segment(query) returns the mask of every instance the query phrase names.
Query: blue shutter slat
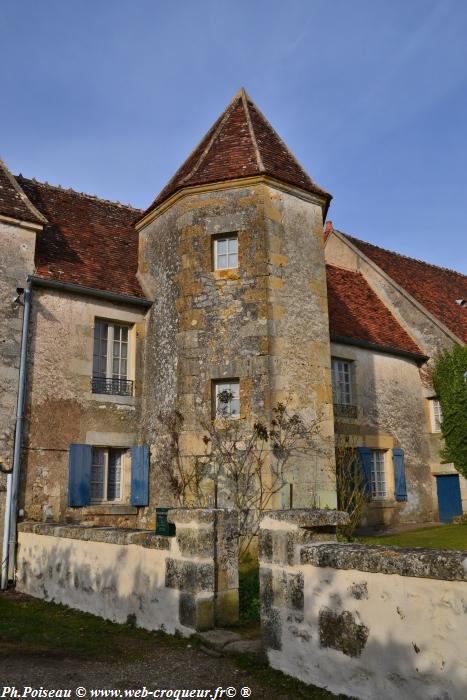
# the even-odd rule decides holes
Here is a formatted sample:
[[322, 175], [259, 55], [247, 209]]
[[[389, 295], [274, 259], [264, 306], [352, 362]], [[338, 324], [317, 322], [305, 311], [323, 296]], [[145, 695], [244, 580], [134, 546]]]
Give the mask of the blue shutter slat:
[[136, 446], [131, 448], [131, 505], [138, 506], [147, 506], [149, 502], [149, 447], [145, 445], [141, 446]]
[[357, 447], [358, 458], [360, 463], [361, 468], [362, 484], [362, 489], [365, 494], [368, 498], [371, 498], [371, 472], [372, 464], [371, 449], [367, 447]]
[[400, 448], [394, 448], [393, 451], [394, 479], [395, 477], [395, 497], [397, 501], [407, 501], [407, 490], [405, 470], [405, 465], [404, 450]]
[[71, 507], [82, 507], [90, 504], [91, 500], [91, 473], [92, 451], [91, 445], [83, 444], [71, 444], [69, 451], [68, 491], [68, 505]]

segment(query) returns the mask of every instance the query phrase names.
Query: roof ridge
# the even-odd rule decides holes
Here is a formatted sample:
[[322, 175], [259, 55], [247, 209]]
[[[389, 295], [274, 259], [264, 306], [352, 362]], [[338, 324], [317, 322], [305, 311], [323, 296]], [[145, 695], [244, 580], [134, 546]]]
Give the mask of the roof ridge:
[[[257, 111], [259, 115], [264, 121], [271, 131], [274, 133], [285, 150], [297, 166], [306, 176], [314, 186], [332, 198], [332, 196], [323, 188], [309, 175], [308, 171], [300, 162], [288, 146], [287, 144], [253, 100], [244, 92], [248, 100]], [[255, 138], [255, 144], [256, 142], [256, 136]]]
[[0, 167], [8, 181], [12, 186], [24, 205], [36, 219], [42, 223], [47, 223], [46, 217], [34, 206], [20, 186], [15, 176], [11, 173], [3, 159], [0, 158]]
[[[219, 122], [214, 130], [210, 139], [197, 162], [189, 172], [181, 179], [181, 183], [185, 182], [196, 173], [209, 152], [222, 127], [230, 114], [235, 103], [241, 98], [242, 89], [238, 91], [218, 118], [214, 123], [215, 125], [218, 120]], [[206, 136], [205, 133], [203, 137], [185, 160], [185, 163], [199, 147]]]
[[358, 238], [337, 229], [333, 229], [339, 233], [350, 239], [364, 244], [393, 255], [422, 264], [435, 269], [457, 275], [463, 278], [467, 278], [467, 275], [454, 269], [445, 267], [416, 258], [383, 247]]
[[125, 204], [115, 200], [111, 200], [84, 192], [80, 192], [70, 187], [68, 188], [61, 185], [54, 185], [46, 181], [45, 182], [38, 180], [35, 178], [27, 178], [20, 173], [13, 177], [18, 180], [18, 179], [44, 187], [59, 190], [63, 192], [69, 192], [73, 194], [116, 206], [137, 211], [144, 211], [141, 208], [135, 207], [131, 204]]
[[248, 126], [254, 149], [258, 167], [261, 172], [265, 172], [265, 169], [262, 157], [259, 148], [254, 129], [252, 122], [248, 101], [254, 104], [247, 94], [244, 88], [242, 86], [241, 91], [242, 103], [247, 121]]

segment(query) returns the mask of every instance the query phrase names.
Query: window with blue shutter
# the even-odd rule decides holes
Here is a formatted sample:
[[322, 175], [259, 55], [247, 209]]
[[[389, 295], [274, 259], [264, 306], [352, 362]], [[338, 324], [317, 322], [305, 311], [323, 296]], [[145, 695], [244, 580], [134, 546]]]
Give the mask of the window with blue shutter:
[[394, 475], [395, 483], [395, 497], [397, 501], [407, 501], [407, 490], [405, 470], [404, 450], [400, 448], [393, 448], [393, 455]]
[[71, 507], [81, 507], [89, 505], [91, 501], [91, 473], [92, 451], [91, 445], [83, 444], [71, 444], [69, 451], [68, 497], [68, 505]]
[[361, 470], [362, 485], [362, 489], [365, 495], [369, 498], [371, 498], [371, 483], [372, 461], [372, 452], [370, 448], [366, 447], [358, 447], [357, 452]]
[[136, 446], [131, 448], [131, 495], [130, 500], [132, 506], [147, 506], [149, 502], [149, 447], [145, 445], [141, 446]]

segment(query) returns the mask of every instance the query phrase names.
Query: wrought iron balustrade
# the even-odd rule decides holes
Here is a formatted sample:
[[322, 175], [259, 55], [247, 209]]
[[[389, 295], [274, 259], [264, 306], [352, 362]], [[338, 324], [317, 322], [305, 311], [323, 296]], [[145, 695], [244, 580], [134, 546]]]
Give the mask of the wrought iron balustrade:
[[355, 419], [358, 415], [358, 411], [357, 406], [348, 404], [338, 404], [334, 403], [333, 408], [334, 406], [334, 416], [342, 418], [351, 418]]
[[91, 383], [92, 385], [92, 393], [125, 396], [133, 396], [133, 381], [125, 379], [98, 377], [92, 377]]

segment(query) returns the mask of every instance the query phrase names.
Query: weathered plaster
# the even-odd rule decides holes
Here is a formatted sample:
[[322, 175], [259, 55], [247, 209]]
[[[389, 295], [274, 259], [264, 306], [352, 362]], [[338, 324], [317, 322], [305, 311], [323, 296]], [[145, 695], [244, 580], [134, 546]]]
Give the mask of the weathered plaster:
[[[465, 621], [467, 613], [467, 552], [453, 552], [319, 542], [319, 532], [314, 544], [299, 539], [294, 558], [278, 558], [266, 546], [270, 523], [269, 519], [262, 522], [260, 558], [260, 576], [263, 638], [271, 666], [308, 683], [363, 700], [392, 700], [396, 697], [418, 700], [463, 700], [467, 692], [467, 662], [465, 654]], [[291, 534], [298, 525], [293, 517], [289, 524]], [[287, 525], [285, 514], [281, 522], [284, 538]]]
[[[0, 221], [0, 462], [4, 469], [12, 469], [15, 421], [19, 373], [19, 365], [23, 312], [23, 305], [13, 303], [17, 287], [26, 288], [27, 276], [34, 271], [34, 256], [36, 233], [26, 228]], [[3, 534], [6, 475], [0, 472], [0, 542]]]
[[[145, 335], [145, 320], [142, 312], [102, 300], [34, 287], [33, 292], [29, 344], [26, 407], [26, 424], [22, 478], [22, 493], [20, 506], [25, 508], [26, 517], [38, 520], [51, 519], [57, 522], [67, 519], [132, 527], [137, 524], [137, 511], [106, 513], [98, 509], [67, 508], [68, 452], [71, 443], [82, 443], [128, 447], [138, 442], [142, 376], [142, 347]], [[131, 405], [114, 397], [96, 396], [91, 393], [94, 324], [96, 317], [124, 322], [132, 324], [129, 378], [135, 381], [134, 397]], [[129, 473], [124, 477], [128, 486]]]
[[[352, 435], [356, 445], [387, 450], [386, 470], [388, 491], [388, 500], [383, 502], [372, 502], [367, 508], [362, 520], [362, 525], [372, 526], [393, 524], [399, 521], [404, 522], [430, 520], [434, 519], [431, 476], [429, 464], [430, 448], [427, 437], [427, 426], [423, 393], [417, 364], [412, 360], [333, 342], [331, 348], [332, 356], [349, 360], [354, 363], [355, 400], [358, 410], [357, 419], [336, 419], [336, 433]], [[408, 497], [407, 502], [397, 503], [394, 498], [394, 475], [391, 450], [395, 447], [404, 448]]]

